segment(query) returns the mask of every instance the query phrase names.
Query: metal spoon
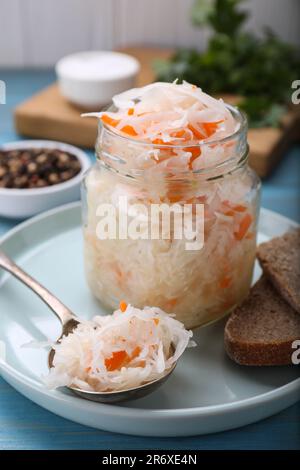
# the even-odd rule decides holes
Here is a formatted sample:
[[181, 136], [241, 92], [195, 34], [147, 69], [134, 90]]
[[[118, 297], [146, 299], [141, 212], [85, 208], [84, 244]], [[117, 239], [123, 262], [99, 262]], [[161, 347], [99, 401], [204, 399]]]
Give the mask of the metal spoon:
[[[62, 326], [62, 333], [56, 342], [60, 342], [63, 336], [70, 334], [77, 326], [80, 322], [79, 318], [57, 298], [38, 282], [25, 272], [10, 259], [7, 255], [0, 251], [0, 268], [2, 268], [10, 273], [28, 287], [42, 299], [50, 308], [60, 321]], [[140, 386], [122, 391], [102, 392], [95, 392], [85, 391], [72, 386], [68, 387], [74, 393], [85, 399], [103, 403], [115, 403], [140, 398], [147, 395], [155, 390], [167, 380], [176, 367], [176, 362], [172, 367], [166, 371], [163, 376], [153, 381], [144, 384]], [[48, 358], [48, 364], [50, 368], [53, 367], [53, 363], [55, 350], [51, 348]]]

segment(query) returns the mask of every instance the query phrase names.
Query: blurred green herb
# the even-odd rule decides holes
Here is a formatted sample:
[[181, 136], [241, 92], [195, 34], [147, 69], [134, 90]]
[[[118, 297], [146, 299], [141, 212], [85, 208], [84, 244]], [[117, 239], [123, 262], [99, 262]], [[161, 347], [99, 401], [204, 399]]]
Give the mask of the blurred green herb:
[[186, 80], [199, 86], [209, 93], [213, 94], [228, 93], [243, 96], [240, 106], [248, 114], [250, 126], [254, 127], [271, 126], [278, 126], [290, 100], [290, 91], [291, 83], [300, 76], [300, 64], [299, 51], [292, 46], [285, 43], [269, 30], [265, 30], [261, 38], [243, 30], [243, 26], [248, 17], [248, 13], [240, 10], [239, 6], [246, 0], [196, 0], [192, 9], [192, 19], [194, 26], [209, 26], [213, 32], [206, 51], [201, 53], [194, 49], [180, 49], [167, 61], [156, 61], [154, 65], [158, 81]]

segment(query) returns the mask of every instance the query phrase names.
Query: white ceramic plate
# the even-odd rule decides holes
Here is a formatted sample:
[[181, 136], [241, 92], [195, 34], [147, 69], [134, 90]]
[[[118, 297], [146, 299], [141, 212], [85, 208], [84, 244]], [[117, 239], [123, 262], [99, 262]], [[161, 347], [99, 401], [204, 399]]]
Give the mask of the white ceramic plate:
[[[66, 390], [52, 391], [45, 389], [40, 380], [41, 375], [47, 373], [47, 351], [21, 347], [30, 340], [44, 340], [49, 336], [53, 339], [59, 336], [60, 329], [58, 321], [35, 295], [10, 276], [3, 274], [0, 278], [0, 338], [5, 345], [6, 359], [0, 360], [0, 370], [5, 380], [21, 393], [43, 407], [61, 416], [82, 424], [106, 430], [143, 436], [180, 436], [211, 433], [230, 429], [254, 422], [276, 413], [299, 400], [300, 384], [298, 367], [249, 368], [236, 365], [226, 357], [223, 347], [223, 335], [224, 321], [199, 330], [194, 334], [199, 347], [187, 351], [169, 381], [150, 396], [119, 406], [93, 403], [74, 396]], [[0, 243], [1, 248], [14, 258], [22, 267], [43, 283], [79, 315], [86, 318], [102, 311], [100, 306], [92, 297], [85, 283], [83, 270], [80, 205], [76, 203], [48, 212], [22, 224], [5, 236]], [[263, 209], [260, 217], [259, 242], [280, 234], [296, 224], [287, 219]], [[255, 276], [260, 274], [257, 266]]]

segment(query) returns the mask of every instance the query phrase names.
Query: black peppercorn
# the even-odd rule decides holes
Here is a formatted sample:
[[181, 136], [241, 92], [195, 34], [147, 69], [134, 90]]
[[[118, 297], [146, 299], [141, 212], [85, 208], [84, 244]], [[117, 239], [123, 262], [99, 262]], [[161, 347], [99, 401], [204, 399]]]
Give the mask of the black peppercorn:
[[18, 189], [35, 188], [40, 188], [65, 182], [76, 176], [81, 170], [81, 164], [76, 156], [68, 152], [61, 151], [57, 149], [23, 149], [7, 151], [0, 150], [0, 188], [14, 188]]

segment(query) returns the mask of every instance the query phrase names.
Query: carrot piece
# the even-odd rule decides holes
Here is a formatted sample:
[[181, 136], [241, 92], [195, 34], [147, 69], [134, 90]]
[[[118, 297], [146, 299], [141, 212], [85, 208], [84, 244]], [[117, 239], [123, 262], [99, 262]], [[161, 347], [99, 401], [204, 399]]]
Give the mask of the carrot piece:
[[232, 281], [230, 277], [226, 275], [224, 277], [220, 279], [219, 283], [219, 287], [223, 289], [228, 288], [231, 284]]
[[179, 194], [175, 195], [177, 194], [168, 193], [167, 196], [170, 203], [176, 203], [182, 201], [182, 195]]
[[136, 136], [138, 135], [134, 128], [133, 127], [129, 125], [124, 125], [126, 126], [122, 127], [121, 131], [127, 134], [132, 136]]
[[220, 120], [220, 121], [212, 122], [207, 122], [201, 123], [201, 124], [205, 131], [207, 135], [207, 137], [209, 137], [215, 133], [217, 129], [219, 124], [224, 121]]
[[223, 200], [225, 201], [222, 201], [222, 204], [231, 210], [236, 211], [234, 212], [239, 212], [241, 213], [246, 211], [247, 209], [248, 208], [244, 205], [240, 204], [234, 205], [227, 200]]
[[224, 215], [229, 216], [234, 216], [234, 211], [232, 210], [228, 210], [224, 212]]
[[159, 324], [159, 319], [157, 318], [153, 318], [153, 320], [156, 326]]
[[240, 205], [235, 205], [233, 208], [234, 211], [239, 212], [245, 212], [247, 209], [247, 207], [243, 205], [239, 204]]
[[105, 359], [105, 365], [107, 370], [109, 371], [113, 371], [121, 368], [126, 361], [129, 357], [126, 351], [122, 350], [120, 351], [115, 351], [110, 358]]
[[190, 124], [188, 124], [188, 129], [192, 131], [193, 134], [196, 139], [203, 140], [205, 138], [205, 134], [204, 136], [200, 131]]
[[244, 238], [252, 222], [252, 217], [250, 214], [246, 214], [242, 219], [240, 222], [238, 231], [234, 233], [235, 238], [240, 241], [241, 240]]
[[153, 140], [152, 139], [152, 143], [156, 145], [167, 145], [167, 143], [162, 140], [163, 139], [157, 138]]
[[140, 362], [136, 364], [136, 367], [140, 367], [144, 368], [146, 364], [146, 361], [144, 360], [140, 360], [142, 361], [138, 361]]
[[134, 113], [134, 108], [129, 108], [128, 111], [128, 115], [133, 115]]
[[192, 154], [192, 155], [189, 160], [189, 161], [188, 165], [190, 170], [192, 170], [192, 165], [193, 161], [201, 155], [201, 151], [200, 147], [188, 147], [184, 149]]
[[141, 349], [138, 345], [133, 351], [130, 357], [130, 360], [132, 360], [139, 356], [139, 355], [141, 351]]
[[105, 365], [108, 371], [113, 371], [121, 368], [122, 367], [126, 366], [134, 359], [140, 355], [141, 349], [138, 345], [133, 351], [131, 355], [129, 356], [126, 351], [122, 350], [113, 352], [112, 356], [111, 357], [106, 359], [105, 361]]
[[115, 127], [119, 124], [120, 121], [112, 118], [111, 117], [107, 115], [103, 115], [101, 118], [102, 122], [104, 122], [104, 123], [109, 125]]
[[232, 147], [236, 144], [234, 142], [230, 141], [231, 142], [227, 142], [223, 144], [225, 146], [223, 147], [230, 148]]
[[121, 311], [122, 312], [124, 313], [125, 312], [127, 308], [127, 304], [126, 302], [122, 300], [123, 301], [120, 301], [119, 307]]
[[171, 133], [171, 136], [175, 138], [181, 138], [185, 136], [186, 132], [184, 129], [182, 129]]

